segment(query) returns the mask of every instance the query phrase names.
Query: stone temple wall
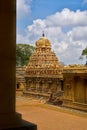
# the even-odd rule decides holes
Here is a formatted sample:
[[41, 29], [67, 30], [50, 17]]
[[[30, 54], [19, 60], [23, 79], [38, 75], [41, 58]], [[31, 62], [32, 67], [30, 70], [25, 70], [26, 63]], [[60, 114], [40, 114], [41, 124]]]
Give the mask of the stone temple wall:
[[62, 105], [69, 107], [73, 107], [71, 108], [83, 110], [87, 112], [87, 65], [68, 65], [70, 66], [65, 66], [63, 70], [63, 74], [64, 80], [63, 79], [64, 85], [64, 96], [63, 98], [64, 102], [63, 100], [64, 104]]
[[26, 86], [25, 81], [25, 74], [26, 66], [17, 66], [16, 69], [16, 90], [24, 90], [25, 86]]

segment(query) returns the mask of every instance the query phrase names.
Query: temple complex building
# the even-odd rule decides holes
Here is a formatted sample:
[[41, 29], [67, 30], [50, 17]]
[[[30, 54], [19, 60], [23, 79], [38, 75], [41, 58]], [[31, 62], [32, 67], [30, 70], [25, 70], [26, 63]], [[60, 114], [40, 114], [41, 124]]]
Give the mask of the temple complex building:
[[36, 41], [36, 47], [34, 53], [31, 55], [29, 63], [26, 68], [25, 75], [26, 85], [26, 89], [24, 93], [29, 93], [36, 94], [38, 93], [42, 95], [47, 94], [54, 93], [60, 91], [61, 91], [61, 87], [63, 78], [62, 73], [62, 68], [56, 55], [51, 49], [51, 43], [44, 35], [43, 33], [43, 35], [40, 39]]
[[[60, 100], [64, 101], [63, 102], [62, 106], [87, 111], [87, 65], [77, 65], [61, 66], [58, 59], [56, 55], [51, 49], [51, 42], [43, 35], [40, 39], [36, 41], [35, 46], [36, 44], [35, 50], [31, 56], [28, 65], [24, 69], [23, 68], [24, 67], [18, 68], [15, 69], [18, 70], [17, 78], [19, 80], [15, 82], [18, 84], [20, 81], [20, 84], [23, 80], [25, 83], [25, 88], [23, 92], [23, 94], [25, 94], [31, 96], [31, 95], [37, 97], [38, 95], [42, 97], [49, 97], [51, 94], [56, 95], [56, 99]], [[59, 92], [63, 92], [63, 94], [60, 99], [58, 96], [62, 93]], [[22, 68], [23, 69], [23, 72], [22, 73]], [[16, 87], [19, 87], [20, 85]], [[24, 79], [25, 76], [25, 81]]]
[[65, 67], [64, 67], [63, 71], [64, 83], [64, 93], [63, 106], [69, 107], [82, 110], [87, 111], [87, 66], [85, 65], [86, 66], [80, 65], [70, 65]]

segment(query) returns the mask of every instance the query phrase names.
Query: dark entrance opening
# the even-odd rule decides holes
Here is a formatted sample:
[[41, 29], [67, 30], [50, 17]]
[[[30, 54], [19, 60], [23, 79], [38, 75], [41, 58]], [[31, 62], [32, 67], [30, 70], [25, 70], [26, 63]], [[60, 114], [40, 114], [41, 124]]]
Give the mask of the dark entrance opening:
[[64, 91], [63, 80], [61, 80], [61, 90]]
[[19, 82], [17, 85], [17, 89], [19, 89]]

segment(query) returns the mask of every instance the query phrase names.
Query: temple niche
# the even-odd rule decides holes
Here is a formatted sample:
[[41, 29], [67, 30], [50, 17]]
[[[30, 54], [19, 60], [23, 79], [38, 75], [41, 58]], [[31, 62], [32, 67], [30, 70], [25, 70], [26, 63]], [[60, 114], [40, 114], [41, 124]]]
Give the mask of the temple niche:
[[35, 46], [36, 44], [35, 51], [33, 53], [30, 58], [29, 63], [26, 68], [25, 73], [25, 77], [26, 87], [24, 93], [33, 94], [37, 94], [39, 93], [41, 95], [47, 94], [49, 95], [51, 93], [56, 93], [60, 91], [61, 91], [62, 79], [63, 81], [62, 72], [62, 68], [56, 55], [51, 49], [51, 43], [44, 35], [43, 33], [43, 35], [40, 39], [36, 41]]

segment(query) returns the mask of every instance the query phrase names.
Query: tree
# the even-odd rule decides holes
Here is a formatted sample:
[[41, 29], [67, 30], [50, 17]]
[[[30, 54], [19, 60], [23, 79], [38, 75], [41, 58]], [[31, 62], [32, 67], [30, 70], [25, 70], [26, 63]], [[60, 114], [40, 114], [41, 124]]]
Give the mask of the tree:
[[83, 56], [86, 56], [86, 66], [87, 64], [87, 46], [82, 52], [81, 57], [80, 55], [80, 59], [83, 59]]
[[30, 57], [35, 48], [34, 46], [27, 44], [16, 44], [16, 66], [23, 66], [28, 64], [29, 60]]

